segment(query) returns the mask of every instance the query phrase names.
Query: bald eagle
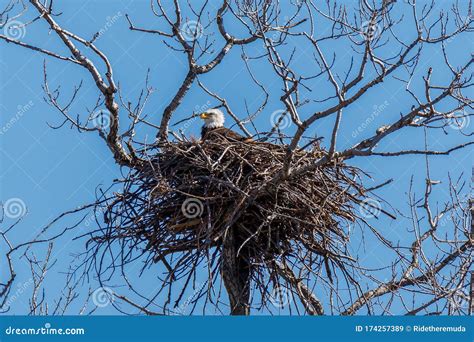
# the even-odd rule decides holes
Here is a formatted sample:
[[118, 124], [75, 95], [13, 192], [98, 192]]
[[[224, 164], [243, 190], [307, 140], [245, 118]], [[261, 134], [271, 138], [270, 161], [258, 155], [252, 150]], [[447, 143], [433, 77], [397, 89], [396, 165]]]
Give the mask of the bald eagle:
[[[221, 256], [221, 274], [224, 285], [228, 294], [232, 315], [248, 315], [250, 311], [249, 303], [250, 289], [250, 280], [251, 272], [249, 250], [245, 248], [243, 238], [239, 235], [235, 229], [230, 229], [225, 238]], [[202, 128], [201, 135], [202, 141], [214, 141], [219, 142], [224, 139], [230, 142], [251, 142], [252, 139], [243, 136], [225, 127], [224, 126], [224, 113], [218, 109], [214, 108], [200, 114], [200, 118], [204, 120], [204, 124]]]
[[200, 114], [200, 118], [204, 120], [204, 124], [201, 131], [201, 139], [204, 140], [217, 138], [222, 137], [230, 141], [250, 141], [251, 139], [243, 136], [223, 126], [225, 119], [222, 111], [216, 108], [214, 108]]

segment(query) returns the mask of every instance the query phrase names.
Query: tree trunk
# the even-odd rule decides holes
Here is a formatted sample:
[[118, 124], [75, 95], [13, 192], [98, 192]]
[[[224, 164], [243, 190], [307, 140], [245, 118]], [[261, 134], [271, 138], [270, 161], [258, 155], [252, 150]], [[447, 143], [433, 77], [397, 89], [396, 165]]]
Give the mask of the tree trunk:
[[247, 249], [245, 247], [238, 251], [243, 242], [237, 235], [233, 228], [230, 228], [224, 239], [223, 248], [221, 256], [221, 275], [229, 297], [231, 315], [249, 315], [250, 311], [249, 301], [250, 299], [250, 262]]

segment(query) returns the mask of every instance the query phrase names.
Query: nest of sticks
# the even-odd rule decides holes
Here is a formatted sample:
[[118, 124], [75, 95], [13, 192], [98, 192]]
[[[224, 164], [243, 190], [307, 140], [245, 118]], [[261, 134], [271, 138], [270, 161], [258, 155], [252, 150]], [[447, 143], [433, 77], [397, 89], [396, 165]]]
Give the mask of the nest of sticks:
[[[149, 161], [120, 181], [123, 191], [114, 194], [114, 198], [102, 209], [107, 227], [92, 239], [96, 242], [109, 244], [113, 241], [139, 249], [141, 254], [147, 256], [147, 262], [163, 262], [173, 278], [186, 273], [187, 268], [196, 266], [201, 260], [222, 249], [231, 234], [238, 243], [236, 250], [249, 258], [254, 271], [263, 265], [268, 269], [276, 259], [294, 263], [299, 259], [312, 270], [325, 265], [328, 272], [328, 260], [334, 265], [348, 259], [346, 246], [348, 239], [347, 223], [357, 219], [356, 206], [358, 199], [365, 191], [357, 179], [358, 170], [341, 162], [332, 162], [309, 172], [282, 180], [277, 177], [287, 158], [287, 146], [256, 142], [248, 143], [213, 140], [202, 142], [175, 142], [158, 145], [144, 151]], [[314, 145], [312, 149], [300, 150], [294, 153], [292, 167], [296, 168], [312, 164], [327, 153], [324, 149]]]

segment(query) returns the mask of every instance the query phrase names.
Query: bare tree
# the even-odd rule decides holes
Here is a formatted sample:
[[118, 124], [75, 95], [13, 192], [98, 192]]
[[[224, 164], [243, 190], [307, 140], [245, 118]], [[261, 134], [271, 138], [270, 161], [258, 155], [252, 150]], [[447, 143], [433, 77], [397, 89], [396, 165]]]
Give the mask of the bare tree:
[[[232, 314], [249, 314], [251, 308], [272, 310], [268, 303], [294, 302], [289, 308], [299, 314], [330, 314], [431, 313], [466, 314], [473, 242], [466, 185], [461, 177], [449, 183], [450, 197], [442, 208], [432, 207], [430, 197], [437, 182], [430, 175], [428, 156], [446, 155], [474, 144], [472, 134], [459, 130], [463, 142], [441, 150], [407, 146], [394, 150], [383, 150], [383, 142], [397, 133], [415, 129], [429, 137], [431, 133], [464, 122], [472, 115], [472, 102], [467, 93], [472, 87], [472, 56], [455, 66], [450, 57], [449, 41], [473, 31], [471, 2], [455, 3], [451, 8], [437, 9], [433, 0], [420, 8], [415, 1], [360, 0], [356, 5], [330, 0], [323, 3], [307, 0], [294, 1], [283, 11], [279, 1], [255, 0], [223, 0], [217, 9], [209, 2], [173, 1], [172, 12], [159, 0], [151, 2], [151, 10], [163, 29], [154, 29], [126, 14], [130, 31], [162, 38], [169, 49], [184, 52], [187, 74], [160, 116], [148, 117], [145, 107], [153, 91], [146, 76], [142, 93], [134, 106], [122, 96], [113, 74], [113, 64], [96, 42], [100, 34], [83, 38], [62, 24], [51, 0], [11, 0], [2, 12], [0, 26], [4, 31], [0, 38], [5, 43], [42, 53], [49, 58], [84, 68], [97, 88], [97, 100], [84, 115], [76, 117], [71, 111], [83, 82], [75, 86], [71, 98], [63, 99], [59, 88], [51, 88], [45, 61], [43, 74], [45, 98], [62, 116], [62, 122], [54, 128], [69, 126], [79, 131], [99, 134], [112, 153], [117, 165], [125, 169], [125, 181], [114, 184], [124, 186], [121, 194], [101, 193], [92, 207], [105, 218], [98, 229], [83, 235], [89, 241], [78, 267], [69, 274], [96, 272], [102, 285], [116, 269], [121, 269], [123, 279], [139, 301], [114, 293], [117, 299], [146, 314], [169, 314], [183, 303], [193, 308], [202, 303], [204, 313], [209, 304], [222, 313], [219, 279], [223, 279]], [[218, 160], [237, 160], [249, 150], [273, 156], [274, 164], [258, 171], [260, 186], [244, 187], [234, 179], [218, 179], [222, 187], [240, 194], [233, 207], [226, 207], [224, 236], [201, 236], [205, 226], [214, 225], [212, 218], [181, 221], [177, 219], [184, 197], [198, 198], [197, 193], [187, 192], [174, 205], [171, 216], [156, 215], [156, 206], [163, 206], [163, 193], [168, 191], [183, 192], [179, 186], [160, 181], [172, 179], [159, 164], [173, 165], [173, 158], [182, 157], [196, 165], [213, 164], [213, 147], [205, 147], [170, 128], [183, 100], [193, 86], [200, 89], [222, 106], [243, 133], [259, 143], [251, 146], [235, 144], [219, 154]], [[304, 177], [316, 183], [316, 173], [329, 184], [322, 192], [329, 200], [336, 191], [340, 197], [331, 204], [334, 215], [321, 222], [313, 222], [301, 212], [294, 216], [275, 204], [274, 216], [285, 217], [286, 229], [306, 224], [327, 229], [333, 237], [324, 243], [313, 235], [308, 239], [295, 232], [285, 248], [269, 257], [258, 257], [233, 227], [254, 208], [254, 203], [276, 189], [284, 189], [295, 197], [308, 195], [304, 190], [298, 191], [297, 184]], [[412, 190], [408, 197], [411, 243], [389, 241], [362, 215], [357, 215], [356, 204], [394, 218], [394, 213], [383, 210], [364, 198], [390, 182], [371, 188], [364, 186], [360, 173], [349, 166], [350, 161], [374, 156], [399, 157], [406, 155], [426, 156], [426, 183], [424, 195], [418, 196]], [[344, 148], [339, 142], [341, 126], [354, 105], [374, 89], [389, 81], [398, 82], [412, 99], [411, 109], [393, 117], [370, 136]], [[242, 54], [241, 62], [260, 91], [261, 102], [256, 110], [247, 109], [245, 117], [235, 114], [228, 100], [206, 85], [204, 75], [224, 73], [221, 62], [235, 50]], [[394, 259], [383, 269], [392, 273], [391, 279], [377, 280], [378, 270], [364, 266], [359, 255], [351, 255], [351, 244], [345, 224], [360, 228], [361, 234], [374, 236]], [[159, 262], [167, 271], [158, 292], [150, 296], [140, 295], [122, 269], [145, 257], [145, 268]], [[45, 22], [69, 52], [65, 55], [21, 40], [8, 32], [33, 28], [39, 22]], [[307, 47], [313, 57], [314, 71], [305, 75], [295, 61], [296, 43]], [[282, 88], [279, 94], [270, 93], [265, 83], [256, 76], [254, 65], [268, 67]], [[426, 65], [424, 50], [430, 46], [436, 46], [442, 54], [447, 72]], [[327, 41], [339, 41], [353, 54], [348, 64], [324, 48]], [[332, 129], [326, 137], [311, 135], [316, 123], [332, 119]], [[316, 79], [322, 81], [332, 94], [321, 100], [311, 88]], [[156, 141], [138, 141], [136, 133], [145, 128], [156, 129]], [[256, 126], [256, 119], [267, 115], [273, 125], [268, 133]], [[276, 97], [285, 108], [271, 116], [266, 107]], [[141, 206], [155, 199], [153, 217]], [[402, 38], [397, 31], [401, 25], [410, 28], [410, 33]], [[49, 242], [69, 231], [71, 226], [50, 238], [35, 241]], [[296, 130], [287, 136], [283, 126], [291, 123]], [[337, 211], [338, 204], [352, 203], [351, 209]], [[263, 47], [263, 53], [255, 54], [250, 49], [257, 44]], [[367, 290], [361, 286], [361, 278], [375, 286]], [[42, 307], [34, 295], [32, 313]], [[127, 113], [128, 120], [119, 123], [119, 111]], [[165, 225], [173, 227], [172, 232], [161, 236]], [[208, 198], [200, 198], [202, 207], [210, 207]], [[326, 138], [327, 148], [319, 147], [320, 138]], [[190, 286], [194, 291], [187, 301], [184, 297]], [[35, 15], [27, 20], [26, 9], [35, 11]], [[323, 206], [318, 203], [307, 210], [320, 210]], [[261, 225], [276, 226], [273, 218]], [[433, 82], [443, 72], [443, 83]], [[230, 27], [238, 27], [239, 34], [231, 32]], [[112, 259], [108, 265], [105, 257], [109, 252]], [[30, 258], [31, 265], [38, 265], [38, 260]], [[246, 174], [244, 162], [238, 170]], [[65, 294], [68, 303], [75, 295]], [[269, 212], [269, 208], [260, 205], [259, 209]], [[194, 235], [186, 235], [191, 226]], [[265, 243], [276, 240], [272, 235]]]

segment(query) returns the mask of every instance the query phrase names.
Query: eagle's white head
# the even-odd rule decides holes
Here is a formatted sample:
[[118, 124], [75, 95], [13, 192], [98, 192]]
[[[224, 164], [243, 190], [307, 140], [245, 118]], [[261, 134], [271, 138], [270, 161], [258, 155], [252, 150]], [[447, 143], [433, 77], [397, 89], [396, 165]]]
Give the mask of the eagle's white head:
[[224, 120], [225, 120], [223, 112], [219, 109], [213, 108], [214, 109], [209, 109], [201, 114], [200, 113], [200, 118], [204, 120], [204, 127], [207, 128], [212, 129], [222, 127], [224, 126]]

